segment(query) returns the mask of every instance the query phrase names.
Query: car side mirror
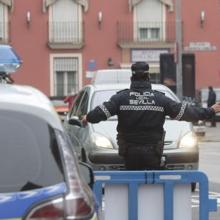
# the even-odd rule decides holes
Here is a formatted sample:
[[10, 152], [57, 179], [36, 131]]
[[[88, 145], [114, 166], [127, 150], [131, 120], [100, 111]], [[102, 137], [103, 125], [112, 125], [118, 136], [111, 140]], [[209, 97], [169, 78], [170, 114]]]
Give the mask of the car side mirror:
[[70, 125], [79, 126], [79, 127], [83, 127], [82, 123], [79, 119], [78, 117], [73, 117], [69, 119], [68, 122]]
[[79, 164], [80, 173], [83, 178], [85, 181], [90, 187], [91, 188], [93, 188], [94, 182], [94, 174], [92, 169], [90, 165], [89, 167], [89, 165], [85, 163], [80, 161]]

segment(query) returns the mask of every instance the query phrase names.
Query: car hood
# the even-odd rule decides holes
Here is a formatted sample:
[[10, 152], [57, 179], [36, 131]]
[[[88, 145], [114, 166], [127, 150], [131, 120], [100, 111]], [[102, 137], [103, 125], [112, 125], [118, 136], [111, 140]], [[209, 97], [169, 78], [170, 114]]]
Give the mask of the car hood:
[[66, 185], [65, 183], [61, 183], [56, 185], [40, 189], [11, 193], [0, 193], [0, 220], [3, 219], [23, 219], [24, 215], [26, 215], [29, 210], [38, 203], [40, 203], [44, 201], [48, 201], [48, 198], [60, 195], [62, 196], [67, 190]]
[[[173, 120], [167, 119], [164, 124], [164, 128], [166, 132], [165, 139], [165, 149], [172, 148], [177, 148], [177, 146], [180, 140], [180, 138], [190, 131], [192, 130], [192, 125], [190, 122], [180, 121]], [[114, 146], [114, 148], [118, 148], [117, 141], [116, 142], [117, 130], [116, 131], [117, 124], [117, 120], [109, 120], [107, 121], [103, 121], [97, 124], [93, 124], [92, 126], [93, 126], [95, 132], [101, 134], [106, 137], [109, 138]]]

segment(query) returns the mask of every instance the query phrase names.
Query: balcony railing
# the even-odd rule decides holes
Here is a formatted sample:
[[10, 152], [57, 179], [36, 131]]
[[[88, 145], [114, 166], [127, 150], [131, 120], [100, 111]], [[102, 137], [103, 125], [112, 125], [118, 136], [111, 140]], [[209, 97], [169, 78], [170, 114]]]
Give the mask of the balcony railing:
[[49, 22], [49, 45], [53, 48], [81, 48], [83, 45], [83, 23], [81, 22]]
[[138, 44], [159, 43], [171, 43], [175, 42], [175, 22], [132, 22], [118, 22], [117, 25], [117, 35], [118, 43], [119, 45]]

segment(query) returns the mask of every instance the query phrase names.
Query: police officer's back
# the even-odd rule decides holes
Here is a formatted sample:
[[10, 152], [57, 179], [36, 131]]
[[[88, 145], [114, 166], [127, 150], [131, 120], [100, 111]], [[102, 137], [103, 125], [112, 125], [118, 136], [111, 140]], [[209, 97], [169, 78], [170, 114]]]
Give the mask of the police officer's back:
[[148, 64], [143, 62], [139, 62], [132, 65], [131, 70], [132, 70], [131, 83], [130, 88], [119, 92], [111, 97], [110, 100], [105, 102], [87, 114], [83, 119], [84, 124], [87, 121], [93, 123], [97, 123], [103, 120], [105, 120], [114, 115], [118, 115], [118, 123], [117, 128], [118, 134], [117, 136], [119, 148], [119, 154], [124, 157], [126, 168], [130, 170], [153, 169], [160, 169], [161, 158], [163, 150], [163, 146], [164, 132], [163, 127], [165, 120], [165, 116], [167, 115], [174, 119], [178, 120], [195, 121], [201, 119], [207, 119], [213, 117], [216, 112], [220, 111], [220, 106], [217, 104], [208, 109], [188, 106], [186, 103], [178, 103], [165, 96], [163, 93], [152, 90], [148, 72], [149, 68]]

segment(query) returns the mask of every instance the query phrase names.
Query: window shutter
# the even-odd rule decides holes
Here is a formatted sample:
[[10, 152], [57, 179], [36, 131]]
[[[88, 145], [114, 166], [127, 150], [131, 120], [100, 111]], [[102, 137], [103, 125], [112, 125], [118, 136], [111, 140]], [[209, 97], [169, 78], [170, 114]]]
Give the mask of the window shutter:
[[[80, 15], [80, 8], [78, 4], [71, 0], [63, 0], [61, 1], [57, 1], [56, 4], [53, 4], [50, 9], [51, 9], [50, 31], [50, 36], [53, 41], [59, 43], [59, 42], [68, 43], [66, 42], [71, 43], [80, 41], [82, 36], [81, 30]], [[62, 15], [65, 10], [65, 16]]]
[[[63, 22], [63, 21], [67, 22], [78, 21], [78, 8], [77, 4], [76, 4], [71, 0], [61, 0], [63, 1], [58, 1], [57, 3], [52, 5], [52, 21], [55, 22]], [[65, 12], [65, 16], [63, 16], [63, 12]]]
[[62, 57], [60, 58], [55, 58], [54, 61], [54, 71], [77, 71], [78, 73], [78, 60], [75, 58], [66, 58], [68, 57], [62, 58]]
[[146, 1], [142, 1], [142, 3], [137, 5], [136, 7], [137, 11], [137, 22], [161, 22], [162, 20], [162, 4], [158, 1], [152, 0], [148, 0]]

